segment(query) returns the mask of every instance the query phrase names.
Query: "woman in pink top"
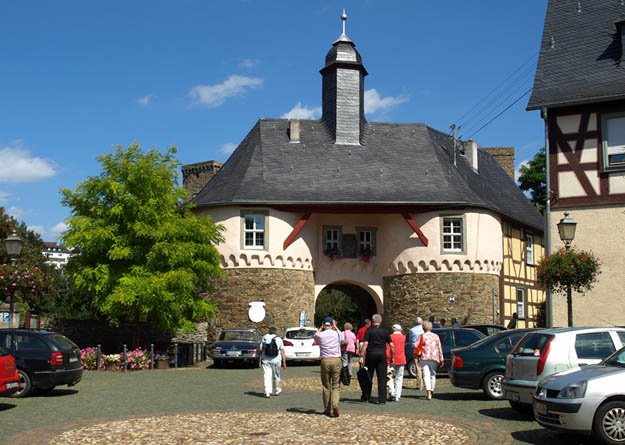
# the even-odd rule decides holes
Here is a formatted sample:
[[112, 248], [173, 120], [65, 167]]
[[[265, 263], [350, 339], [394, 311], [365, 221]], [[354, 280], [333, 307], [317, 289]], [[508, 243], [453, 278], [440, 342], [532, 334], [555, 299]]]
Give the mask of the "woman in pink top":
[[435, 389], [436, 377], [436, 371], [439, 366], [443, 367], [444, 359], [439, 336], [430, 331], [432, 330], [432, 323], [428, 321], [423, 323], [424, 334], [422, 334], [419, 343], [422, 344], [422, 354], [419, 363], [422, 368], [424, 381], [427, 392], [427, 399], [430, 400]]
[[394, 379], [391, 384], [391, 392], [392, 400], [399, 401], [401, 397], [403, 382], [404, 371], [406, 363], [405, 351], [406, 337], [402, 333], [402, 327], [398, 324], [394, 324], [392, 327], [393, 333], [390, 337], [394, 346], [394, 361], [391, 362], [390, 346], [387, 344], [387, 360], [394, 368], [395, 374]]
[[342, 367], [348, 366], [349, 375], [352, 376], [352, 357], [354, 356], [356, 349], [356, 335], [352, 332], [353, 326], [349, 323], [345, 323], [341, 338]]

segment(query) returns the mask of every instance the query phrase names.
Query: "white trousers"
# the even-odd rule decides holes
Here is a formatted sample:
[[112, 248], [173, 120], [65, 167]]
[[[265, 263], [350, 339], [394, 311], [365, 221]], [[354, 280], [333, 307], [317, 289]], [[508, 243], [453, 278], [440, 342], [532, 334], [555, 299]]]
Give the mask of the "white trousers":
[[272, 383], [276, 392], [280, 390], [280, 370], [281, 362], [275, 361], [262, 360], [263, 375], [264, 381], [264, 392], [266, 395], [272, 393]]
[[438, 367], [438, 363], [433, 360], [424, 360], [420, 362], [420, 366], [422, 367], [424, 384], [425, 384], [425, 389], [429, 391], [434, 391], [436, 382], [436, 371]]
[[405, 365], [393, 365], [395, 370], [394, 385], [394, 390], [393, 395], [398, 399], [402, 398], [401, 397], [403, 384], [403, 380]]

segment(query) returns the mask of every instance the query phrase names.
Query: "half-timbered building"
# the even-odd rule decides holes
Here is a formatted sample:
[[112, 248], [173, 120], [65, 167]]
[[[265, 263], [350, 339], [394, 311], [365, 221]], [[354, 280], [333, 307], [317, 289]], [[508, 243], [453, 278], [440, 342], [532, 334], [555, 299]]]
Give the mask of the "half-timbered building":
[[[624, 301], [620, 278], [625, 268], [623, 245], [625, 230], [625, 8], [624, 1], [601, 0], [585, 1], [549, 0], [532, 95], [528, 105], [529, 110], [540, 109], [547, 128], [548, 140], [548, 181], [550, 193], [549, 231], [551, 252], [562, 247], [556, 225], [567, 211], [578, 224], [574, 241], [580, 248], [592, 250], [602, 262], [602, 272], [593, 290], [583, 295], [573, 293], [574, 321], [576, 325], [624, 325], [625, 317], [619, 309]], [[553, 295], [553, 325], [567, 326], [566, 298], [561, 295]]]
[[225, 241], [219, 248], [226, 277], [215, 283], [212, 295], [220, 309], [219, 322], [223, 327], [249, 326], [248, 309], [251, 302], [265, 303], [266, 318], [258, 328], [296, 326], [303, 311], [312, 319], [316, 298], [323, 289], [334, 285], [351, 294], [368, 317], [374, 312], [385, 313], [385, 323], [414, 324], [416, 316], [455, 317], [462, 323], [506, 323], [516, 311], [533, 326], [537, 305], [544, 297], [537, 292], [531, 264], [523, 254], [531, 249], [535, 259], [542, 256], [543, 219], [492, 154], [470, 141], [454, 141], [449, 136], [422, 123], [384, 123], [367, 121], [364, 112], [364, 80], [367, 72], [354, 43], [344, 33], [332, 44], [322, 69], [322, 118], [318, 120], [260, 119], [222, 167], [193, 199], [196, 214], [209, 215], [225, 228]]

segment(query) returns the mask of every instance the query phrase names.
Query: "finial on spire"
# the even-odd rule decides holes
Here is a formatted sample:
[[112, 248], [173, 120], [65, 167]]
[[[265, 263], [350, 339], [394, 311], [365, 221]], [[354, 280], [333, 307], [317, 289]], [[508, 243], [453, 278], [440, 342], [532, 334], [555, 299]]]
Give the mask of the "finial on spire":
[[337, 41], [338, 43], [339, 41], [346, 42], [351, 42], [351, 40], [347, 37], [346, 32], [346, 25], [347, 15], [344, 8], [343, 7], [343, 12], [341, 16], [342, 24], [342, 33], [339, 37]]

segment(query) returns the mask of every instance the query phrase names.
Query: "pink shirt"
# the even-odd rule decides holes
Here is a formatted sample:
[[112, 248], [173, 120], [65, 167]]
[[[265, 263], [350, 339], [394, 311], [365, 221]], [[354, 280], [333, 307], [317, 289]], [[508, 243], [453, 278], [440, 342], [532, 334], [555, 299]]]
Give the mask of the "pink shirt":
[[341, 358], [340, 337], [340, 331], [334, 330], [329, 328], [319, 332], [315, 333], [314, 338], [320, 348], [320, 358]]
[[347, 345], [343, 347], [345, 351], [350, 352], [355, 352], [355, 348], [356, 336], [351, 330], [347, 330], [342, 333], [343, 338], [347, 340]]
[[421, 340], [423, 343], [423, 353], [420, 360], [431, 360], [435, 361], [439, 363], [443, 363], [444, 358], [440, 341], [438, 335], [431, 332], [426, 332], [421, 336]]

